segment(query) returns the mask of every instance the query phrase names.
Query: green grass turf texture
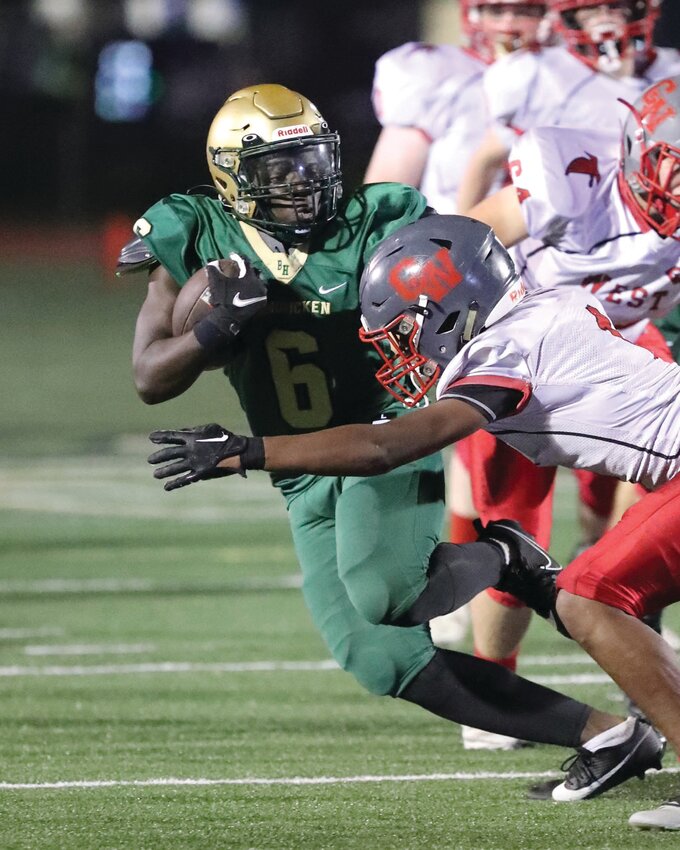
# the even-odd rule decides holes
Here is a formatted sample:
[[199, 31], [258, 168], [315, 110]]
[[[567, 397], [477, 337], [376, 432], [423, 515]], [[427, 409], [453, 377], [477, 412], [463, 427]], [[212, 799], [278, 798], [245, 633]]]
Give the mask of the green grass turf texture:
[[[627, 815], [673, 794], [678, 779], [665, 773], [632, 783], [585, 804], [563, 805], [528, 801], [523, 794], [531, 779], [438, 779], [315, 784], [247, 784], [254, 779], [431, 776], [435, 774], [556, 771], [568, 751], [546, 746], [502, 754], [463, 751], [457, 728], [408, 704], [367, 694], [346, 673], [318, 666], [329, 658], [295, 587], [296, 567], [282, 502], [263, 475], [203, 485], [166, 495], [145, 466], [148, 429], [214, 420], [242, 429], [244, 420], [218, 374], [205, 375], [183, 400], [147, 409], [134, 397], [129, 362], [134, 321], [145, 282], [106, 283], [95, 268], [28, 269], [15, 267], [2, 270], [5, 328], [2, 336], [0, 500], [0, 783], [129, 782], [165, 779], [239, 781], [244, 784], [182, 785], [115, 785], [91, 788], [0, 788], [0, 849], [5, 850], [164, 850], [230, 848], [333, 850], [418, 848], [470, 850], [552, 850], [666, 847], [678, 838], [637, 832], [626, 826]], [[599, 672], [573, 645], [536, 621], [525, 643], [521, 671], [532, 677]], [[564, 558], [574, 541], [574, 492], [569, 475], [564, 475], [556, 508], [555, 554]], [[566, 692], [616, 712], [623, 709], [616, 687], [607, 683], [561, 685]], [[198, 669], [194, 666], [264, 662], [311, 662], [311, 669]], [[552, 667], [530, 660], [545, 655], [573, 657]], [[159, 672], [162, 663], [187, 665], [184, 672]], [[101, 666], [98, 675], [75, 675], [74, 669]], [[149, 672], [130, 672], [128, 665], [155, 664]], [[677, 611], [669, 610], [666, 622], [680, 628]]]

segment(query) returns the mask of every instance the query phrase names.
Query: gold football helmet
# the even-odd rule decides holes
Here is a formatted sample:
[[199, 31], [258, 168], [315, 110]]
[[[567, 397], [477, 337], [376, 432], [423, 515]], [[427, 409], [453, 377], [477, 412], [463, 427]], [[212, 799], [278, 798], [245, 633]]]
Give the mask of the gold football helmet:
[[281, 85], [263, 84], [242, 89], [231, 95], [217, 113], [211, 125], [207, 140], [208, 166], [218, 194], [236, 217], [284, 241], [300, 242], [333, 219], [342, 193], [338, 134], [330, 131], [328, 125], [313, 104], [305, 97]]

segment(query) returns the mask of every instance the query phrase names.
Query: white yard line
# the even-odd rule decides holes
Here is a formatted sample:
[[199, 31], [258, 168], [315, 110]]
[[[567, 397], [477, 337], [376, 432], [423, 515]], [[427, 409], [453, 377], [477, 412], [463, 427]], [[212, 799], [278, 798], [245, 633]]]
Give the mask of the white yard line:
[[0, 640], [18, 640], [45, 637], [58, 637], [64, 635], [64, 629], [55, 627], [43, 627], [41, 628], [0, 628]]
[[[214, 673], [287, 672], [291, 671], [318, 672], [334, 671], [340, 669], [334, 660], [328, 659], [317, 661], [264, 661], [242, 662], [150, 662], [130, 664], [28, 666], [14, 665], [0, 667], [0, 678], [35, 677], [63, 677], [74, 676], [172, 674], [205, 672]], [[605, 673], [596, 672], [585, 674], [560, 674], [541, 676], [531, 676], [532, 681], [547, 685], [568, 685], [604, 684], [612, 681]]]
[[264, 591], [299, 588], [301, 584], [301, 576], [298, 572], [278, 577], [255, 577], [213, 582], [207, 581], [159, 581], [148, 579], [102, 577], [94, 579], [84, 579], [56, 578], [33, 580], [0, 580], [0, 595], [29, 593], [35, 595], [117, 593], [183, 592], [218, 591], [222, 588], [227, 591]]
[[119, 655], [148, 653], [157, 651], [157, 645], [148, 643], [146, 644], [80, 644], [58, 645], [28, 645], [23, 648], [25, 655], [38, 657], [47, 656], [75, 656], [92, 655], [115, 654]]
[[[97, 789], [119, 787], [159, 787], [254, 786], [315, 786], [349, 784], [419, 782], [454, 781], [467, 782], [471, 781], [528, 780], [558, 778], [564, 775], [558, 771], [524, 772], [469, 772], [391, 775], [364, 775], [341, 777], [328, 776], [308, 777], [242, 778], [223, 778], [219, 779], [199, 778], [154, 778], [134, 780], [81, 780], [34, 783], [22, 783], [0, 782], [0, 791], [25, 790], [74, 789]], [[680, 768], [665, 768], [655, 773], [676, 774], [680, 772]]]
[[536, 655], [520, 654], [518, 659], [520, 667], [524, 668], [535, 666], [547, 666], [556, 667], [564, 665], [593, 665], [597, 662], [584, 652], [578, 652], [558, 655]]
[[296, 671], [316, 671], [339, 670], [338, 665], [332, 660], [320, 661], [278, 661], [205, 663], [201, 662], [155, 662], [132, 664], [126, 664], [55, 666], [22, 666], [16, 665], [0, 667], [0, 677], [30, 677], [49, 676], [60, 677], [69, 676], [151, 674], [162, 673], [193, 673], [197, 672], [224, 673]]
[[166, 519], [178, 523], [195, 523], [218, 522], [225, 525], [278, 519], [286, 523], [285, 501], [271, 485], [268, 476], [252, 476], [247, 485], [221, 488], [218, 497], [213, 489], [190, 488], [191, 494], [167, 494], [152, 476], [142, 453], [139, 457], [102, 455], [52, 458], [43, 458], [31, 465], [27, 460], [0, 459], [0, 509], [60, 514], [137, 519]]

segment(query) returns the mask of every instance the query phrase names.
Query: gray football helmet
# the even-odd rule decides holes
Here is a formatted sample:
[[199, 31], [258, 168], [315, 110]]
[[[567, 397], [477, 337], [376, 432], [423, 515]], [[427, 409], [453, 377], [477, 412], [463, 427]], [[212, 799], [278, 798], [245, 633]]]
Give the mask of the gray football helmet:
[[362, 320], [361, 339], [374, 345], [383, 362], [376, 376], [385, 389], [404, 404], [412, 406], [420, 402], [439, 377], [443, 369], [466, 343], [503, 316], [522, 299], [525, 290], [509, 255], [490, 227], [474, 219], [457, 215], [429, 215], [401, 228], [382, 241], [363, 272], [360, 285]]
[[630, 109], [623, 131], [619, 183], [622, 196], [635, 216], [662, 236], [680, 239], [680, 75], [663, 79], [647, 88], [633, 106], [626, 104]]

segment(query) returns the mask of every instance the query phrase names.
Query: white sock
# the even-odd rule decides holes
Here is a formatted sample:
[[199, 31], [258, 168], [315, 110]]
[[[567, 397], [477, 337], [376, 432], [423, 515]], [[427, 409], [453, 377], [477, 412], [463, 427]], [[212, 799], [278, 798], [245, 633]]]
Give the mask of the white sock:
[[629, 717], [624, 721], [610, 728], [588, 740], [582, 746], [589, 751], [594, 752], [604, 747], [616, 746], [624, 742], [629, 739], [634, 729], [635, 721], [635, 717]]

